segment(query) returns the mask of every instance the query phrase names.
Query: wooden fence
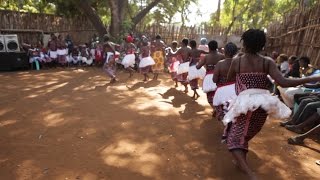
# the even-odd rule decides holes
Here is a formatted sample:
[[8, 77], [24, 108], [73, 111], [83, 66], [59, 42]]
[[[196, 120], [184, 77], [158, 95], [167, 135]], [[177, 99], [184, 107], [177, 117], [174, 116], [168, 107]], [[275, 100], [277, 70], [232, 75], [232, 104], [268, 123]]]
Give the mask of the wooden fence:
[[[194, 26], [188, 27], [184, 26], [180, 26], [172, 24], [163, 24], [143, 25], [139, 24], [136, 29], [139, 33], [139, 34], [143, 34], [149, 36], [147, 37], [155, 38], [155, 36], [159, 34], [166, 43], [170, 43], [175, 40], [180, 41], [184, 38], [194, 39], [198, 42], [199, 42], [201, 38], [206, 38], [209, 40], [215, 39], [214, 40], [218, 41], [219, 47], [223, 47], [225, 42], [225, 38], [224, 33], [226, 30], [225, 28], [208, 26], [204, 25], [198, 26]], [[231, 41], [235, 43], [240, 47], [240, 35], [241, 35], [243, 31], [242, 29], [238, 29], [231, 32], [229, 33], [232, 34], [227, 37], [227, 41]]]
[[19, 40], [21, 42], [28, 42], [33, 43], [37, 41], [41, 40], [43, 34], [58, 33], [63, 35], [70, 34], [72, 38], [75, 43], [83, 43], [88, 42], [96, 31], [86, 17], [82, 16], [77, 16], [73, 18], [67, 18], [59, 16], [47, 14], [29, 13], [25, 13], [13, 11], [1, 10], [0, 13], [0, 34], [18, 34]]
[[271, 24], [267, 30], [268, 39], [267, 48], [267, 52], [276, 51], [290, 55], [305, 56], [310, 57], [312, 64], [320, 68], [320, 3], [319, 3], [311, 8], [301, 7], [295, 10], [284, 16], [282, 21]]

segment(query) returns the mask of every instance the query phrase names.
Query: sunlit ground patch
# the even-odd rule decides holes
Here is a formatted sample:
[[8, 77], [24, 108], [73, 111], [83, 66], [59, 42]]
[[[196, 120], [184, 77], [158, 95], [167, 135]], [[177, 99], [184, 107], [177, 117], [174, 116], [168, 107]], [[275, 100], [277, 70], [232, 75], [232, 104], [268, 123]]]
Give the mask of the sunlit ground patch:
[[147, 141], [140, 143], [135, 142], [128, 140], [120, 140], [115, 143], [108, 146], [101, 151], [101, 156], [105, 163], [110, 166], [125, 168], [134, 172], [141, 173], [142, 175], [155, 178], [159, 176], [158, 168], [162, 165], [162, 161], [160, 157], [150, 150], [155, 146], [153, 143]]

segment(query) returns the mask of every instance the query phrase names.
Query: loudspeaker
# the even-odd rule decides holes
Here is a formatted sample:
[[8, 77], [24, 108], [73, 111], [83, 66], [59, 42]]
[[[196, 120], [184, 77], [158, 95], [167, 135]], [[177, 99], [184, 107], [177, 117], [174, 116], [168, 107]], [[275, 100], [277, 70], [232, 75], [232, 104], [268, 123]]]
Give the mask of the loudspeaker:
[[19, 44], [18, 40], [18, 36], [15, 34], [11, 34], [13, 35], [4, 35], [3, 34], [5, 43], [6, 51], [9, 52], [20, 52]]
[[0, 52], [6, 52], [5, 44], [4, 40], [4, 36], [2, 35], [0, 35]]
[[0, 71], [6, 71], [22, 69], [28, 69], [29, 67], [29, 60], [26, 52], [0, 52]]

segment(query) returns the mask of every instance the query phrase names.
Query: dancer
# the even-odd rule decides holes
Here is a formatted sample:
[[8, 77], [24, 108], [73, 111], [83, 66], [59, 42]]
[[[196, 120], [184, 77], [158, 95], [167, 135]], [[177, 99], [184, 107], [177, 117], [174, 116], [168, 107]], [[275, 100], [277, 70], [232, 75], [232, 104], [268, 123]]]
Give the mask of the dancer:
[[213, 40], [208, 43], [209, 48], [209, 54], [205, 56], [204, 60], [199, 62], [198, 66], [197, 64], [197, 69], [199, 69], [203, 66], [205, 65], [206, 67], [206, 76], [204, 77], [203, 84], [203, 91], [207, 94], [207, 98], [208, 102], [212, 108], [213, 109], [212, 116], [214, 116], [214, 107], [212, 103], [213, 101], [213, 97], [215, 93], [216, 85], [213, 81], [213, 78], [215, 66], [220, 60], [224, 59], [224, 55], [220, 53], [217, 51], [218, 45], [218, 44], [215, 40]]
[[228, 43], [227, 43], [224, 49], [225, 49], [225, 59], [218, 62], [215, 68], [213, 79], [217, 86], [217, 89], [213, 98], [213, 104], [216, 111], [216, 118], [220, 121], [222, 120], [228, 107], [228, 102], [229, 104], [230, 100], [236, 97], [235, 90], [235, 81], [233, 78], [231, 81], [227, 81], [227, 77], [230, 66], [231, 66], [232, 58], [236, 55], [237, 51], [237, 47], [234, 43], [230, 42]]
[[144, 76], [144, 80], [142, 81], [147, 81], [149, 78], [148, 73], [151, 72], [152, 72], [152, 66], [153, 64], [154, 66], [155, 62], [150, 56], [150, 49], [148, 41], [146, 38], [144, 38], [142, 44], [141, 50], [141, 54], [142, 58], [139, 64], [140, 71]]
[[135, 52], [136, 48], [134, 44], [133, 45], [133, 40], [132, 36], [127, 36], [126, 41], [123, 48], [126, 54], [123, 59], [121, 63], [124, 67], [130, 74], [129, 78], [131, 78], [133, 75], [134, 69], [133, 69], [135, 62]]
[[244, 50], [244, 55], [237, 57], [232, 61], [228, 76], [229, 81], [236, 79], [236, 92], [238, 96], [223, 119], [224, 124], [232, 123], [227, 135], [227, 145], [229, 150], [232, 154], [236, 161], [236, 165], [247, 174], [250, 179], [258, 179], [248, 165], [246, 158], [248, 150], [248, 143], [261, 129], [264, 124], [268, 114], [283, 118], [290, 116], [291, 112], [289, 108], [284, 105], [277, 97], [271, 95], [267, 89], [268, 81], [268, 74], [274, 79], [276, 83], [283, 87], [295, 86], [306, 83], [320, 80], [320, 77], [308, 77], [300, 79], [288, 79], [282, 76], [275, 63], [271, 58], [262, 56], [259, 53], [265, 45], [266, 41], [266, 36], [263, 31], [256, 29], [249, 29], [242, 35], [242, 39]]
[[167, 53], [167, 60], [169, 64], [168, 67], [170, 74], [171, 72], [171, 77], [172, 79], [175, 83], [175, 87], [178, 87], [177, 72], [180, 62], [178, 61], [176, 55], [175, 57], [176, 52], [180, 49], [177, 48], [178, 44], [177, 41], [173, 41], [171, 44], [171, 47], [169, 47], [166, 49]]
[[176, 57], [181, 60], [177, 71], [177, 77], [178, 81], [185, 87], [184, 93], [188, 93], [188, 80], [187, 80], [189, 68], [189, 58], [191, 53], [191, 49], [189, 46], [188, 48], [189, 40], [185, 38], [182, 41], [182, 45], [180, 49], [176, 52], [175, 57]]
[[164, 69], [164, 62], [165, 54], [164, 50], [166, 47], [166, 46], [162, 40], [160, 35], [158, 35], [157, 34], [156, 39], [151, 45], [152, 57], [154, 59], [155, 63], [152, 68], [154, 73], [154, 75], [153, 79], [156, 80], [157, 80], [159, 73], [163, 71]]
[[203, 79], [206, 73], [205, 69], [203, 68], [196, 68], [196, 66], [200, 60], [201, 53], [202, 54], [208, 54], [205, 51], [197, 49], [197, 45], [195, 40], [191, 40], [190, 43], [191, 50], [190, 53], [190, 61], [188, 73], [188, 78], [190, 85], [191, 88], [194, 92], [192, 99], [197, 99], [201, 96], [197, 93], [198, 85], [198, 79]]
[[115, 71], [116, 73], [115, 56], [115, 51], [113, 46], [110, 42], [106, 41], [103, 46], [104, 46], [105, 61], [103, 67], [103, 69], [110, 78], [111, 78], [110, 83], [114, 83], [116, 82], [116, 78]]
[[[200, 43], [200, 45], [198, 47], [199, 50], [202, 50], [206, 52], [209, 52], [209, 48], [207, 44], [207, 39], [205, 38], [201, 38]], [[205, 54], [201, 54], [200, 59], [202, 61], [203, 61], [206, 55]]]

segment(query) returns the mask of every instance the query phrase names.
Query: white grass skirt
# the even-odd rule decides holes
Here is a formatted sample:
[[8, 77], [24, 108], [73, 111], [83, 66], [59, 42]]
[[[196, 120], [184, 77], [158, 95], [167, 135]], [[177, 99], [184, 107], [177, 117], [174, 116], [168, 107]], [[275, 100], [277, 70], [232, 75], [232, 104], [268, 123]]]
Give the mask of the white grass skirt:
[[81, 59], [83, 63], [85, 63], [89, 65], [91, 65], [93, 63], [93, 59], [91, 58], [82, 57]]
[[178, 68], [177, 72], [178, 76], [179, 74], [188, 73], [189, 69], [189, 64], [191, 63], [187, 62], [184, 62], [186, 63], [181, 63]]
[[218, 87], [213, 98], [213, 105], [216, 106], [222, 105], [226, 103], [227, 102], [229, 102], [237, 97], [235, 90], [235, 84], [229, 84], [231, 85], [221, 86], [223, 87]]
[[168, 70], [169, 68], [169, 72], [177, 72], [177, 71], [179, 67], [180, 62], [178, 61], [174, 61], [174, 62], [170, 64]]
[[206, 73], [206, 71], [204, 67], [203, 67], [199, 69], [196, 68], [196, 65], [192, 65], [194, 66], [190, 66], [188, 72], [188, 80], [190, 81], [194, 79], [203, 79], [205, 77]]
[[66, 49], [58, 49], [57, 52], [58, 55], [62, 56], [63, 55], [67, 55], [67, 53]]
[[247, 114], [248, 111], [254, 111], [260, 107], [261, 108], [265, 110], [270, 118], [275, 119], [284, 119], [289, 118], [292, 112], [291, 109], [287, 107], [284, 103], [281, 102], [277, 96], [272, 96], [268, 90], [262, 89], [248, 89], [246, 90], [241, 92], [234, 101], [230, 104], [230, 108], [229, 110], [224, 117], [223, 122], [225, 125], [230, 122], [235, 122], [237, 117], [241, 115], [242, 114]]
[[49, 51], [49, 57], [55, 59], [56, 59], [58, 55], [57, 51]]
[[205, 75], [203, 82], [203, 84], [202, 88], [204, 92], [205, 93], [213, 91], [215, 91], [217, 87], [216, 85], [217, 84], [213, 82], [213, 74], [209, 74]]
[[152, 57], [148, 56], [149, 57], [145, 57], [141, 59], [139, 64], [139, 68], [142, 68], [156, 64], [155, 63], [155, 62]]
[[135, 61], [135, 55], [133, 54], [127, 54], [123, 59], [121, 63], [125, 68], [132, 67], [134, 67]]
[[91, 56], [94, 57], [95, 57], [95, 49], [91, 49], [90, 52]]

